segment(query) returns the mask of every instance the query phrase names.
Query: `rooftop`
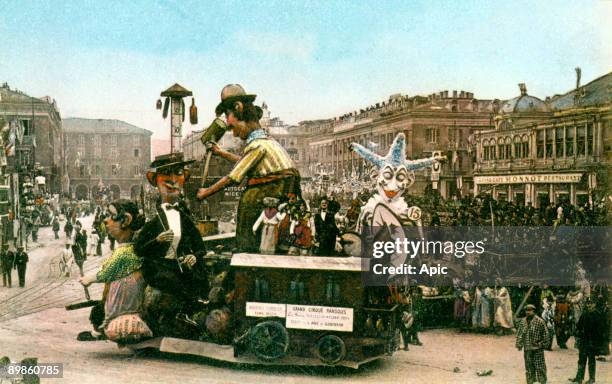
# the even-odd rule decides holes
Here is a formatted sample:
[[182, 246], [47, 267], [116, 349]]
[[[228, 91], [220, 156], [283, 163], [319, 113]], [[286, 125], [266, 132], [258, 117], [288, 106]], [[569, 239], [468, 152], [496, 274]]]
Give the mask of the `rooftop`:
[[23, 92], [16, 89], [11, 89], [9, 85], [5, 81], [0, 87], [0, 103], [28, 104], [32, 104], [49, 107], [50, 106], [57, 111], [57, 106], [55, 101], [51, 96], [46, 96], [39, 98], [34, 97], [30, 96]]
[[152, 135], [152, 132], [146, 129], [138, 127], [123, 121], [114, 119], [98, 119], [76, 118], [67, 118], [62, 121], [63, 129], [67, 132], [94, 133], [115, 133]]
[[500, 111], [502, 113], [514, 113], [537, 112], [549, 112], [549, 109], [545, 102], [538, 98], [527, 94], [527, 89], [524, 83], [520, 83], [519, 86], [521, 93], [521, 95], [512, 99], [503, 102]]
[[550, 100], [549, 104], [552, 110], [557, 111], [578, 107], [589, 107], [610, 104], [612, 100], [612, 71], [590, 82], [585, 85], [561, 95], [555, 96]]

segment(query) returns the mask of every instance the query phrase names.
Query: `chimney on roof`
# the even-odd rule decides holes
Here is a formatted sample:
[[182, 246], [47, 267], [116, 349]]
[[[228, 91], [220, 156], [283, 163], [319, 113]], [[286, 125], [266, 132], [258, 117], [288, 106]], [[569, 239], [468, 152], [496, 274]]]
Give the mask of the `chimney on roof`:
[[457, 98], [457, 91], [455, 90], [453, 90], [453, 98]]
[[463, 98], [465, 97], [465, 93], [462, 89], [460, 92], [460, 94], [459, 98]]
[[575, 69], [576, 75], [576, 89], [580, 88], [581, 78], [581, 69], [580, 67], [576, 67]]
[[448, 98], [448, 90], [445, 90], [444, 93], [444, 98]]

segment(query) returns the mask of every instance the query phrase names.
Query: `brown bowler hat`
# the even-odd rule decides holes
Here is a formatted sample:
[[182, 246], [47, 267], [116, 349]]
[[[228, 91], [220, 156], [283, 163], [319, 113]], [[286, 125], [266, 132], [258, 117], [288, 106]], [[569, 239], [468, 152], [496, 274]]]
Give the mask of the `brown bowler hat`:
[[232, 105], [237, 101], [247, 102], [251, 102], [255, 100], [256, 95], [252, 94], [246, 94], [246, 92], [242, 86], [238, 84], [228, 84], [222, 89], [221, 94], [221, 101], [215, 109], [215, 112], [218, 116], [224, 113], [226, 109]]

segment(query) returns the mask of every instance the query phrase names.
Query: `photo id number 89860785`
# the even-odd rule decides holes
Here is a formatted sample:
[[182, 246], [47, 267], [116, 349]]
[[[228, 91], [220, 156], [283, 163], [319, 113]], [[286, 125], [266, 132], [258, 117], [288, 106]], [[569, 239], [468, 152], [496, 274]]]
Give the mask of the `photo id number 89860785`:
[[63, 363], [42, 363], [34, 365], [28, 365], [16, 363], [11, 363], [4, 365], [0, 365], [0, 378], [19, 378], [25, 375], [35, 375], [41, 378], [63, 378]]

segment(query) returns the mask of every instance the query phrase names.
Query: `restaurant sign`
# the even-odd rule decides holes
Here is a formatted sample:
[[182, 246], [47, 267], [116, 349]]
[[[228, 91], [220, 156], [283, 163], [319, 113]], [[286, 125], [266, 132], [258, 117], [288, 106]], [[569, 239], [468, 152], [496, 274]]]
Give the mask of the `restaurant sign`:
[[557, 174], [526, 174], [510, 175], [488, 176], [474, 176], [474, 182], [476, 185], [491, 184], [515, 184], [538, 183], [578, 183], [582, 177], [582, 173], [559, 173]]

